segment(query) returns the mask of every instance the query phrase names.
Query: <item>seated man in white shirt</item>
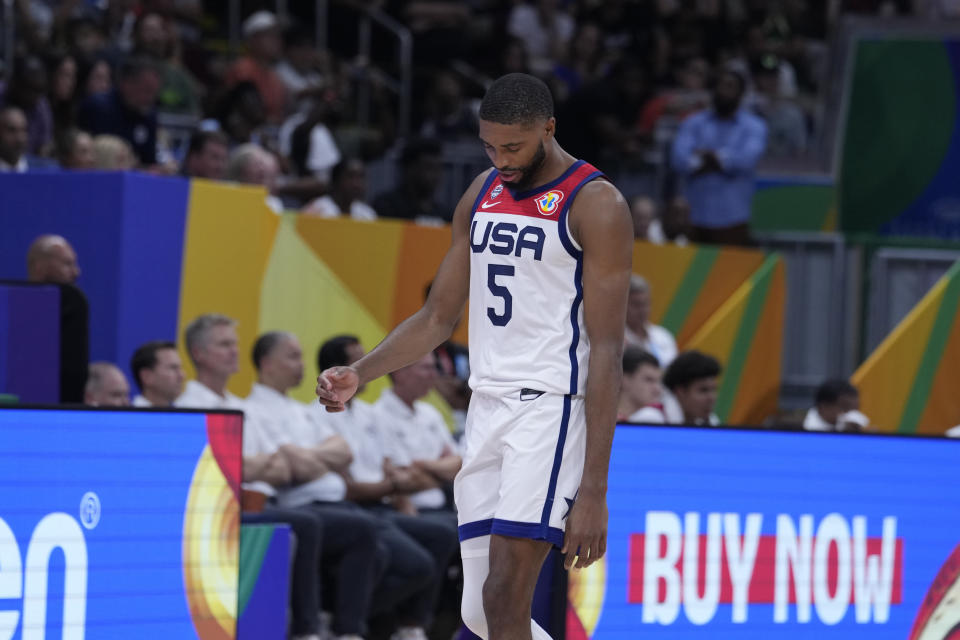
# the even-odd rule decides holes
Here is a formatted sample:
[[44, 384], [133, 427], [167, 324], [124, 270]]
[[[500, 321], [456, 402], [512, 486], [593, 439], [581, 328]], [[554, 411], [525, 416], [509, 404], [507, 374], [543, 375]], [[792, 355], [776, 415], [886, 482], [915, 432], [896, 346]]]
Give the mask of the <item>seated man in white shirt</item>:
[[220, 314], [211, 313], [199, 316], [189, 324], [185, 331], [184, 338], [187, 351], [196, 371], [197, 378], [187, 382], [184, 391], [175, 401], [174, 406], [181, 408], [192, 408], [211, 409], [215, 408], [243, 410], [243, 401], [227, 390], [227, 383], [230, 377], [238, 371], [238, 343], [235, 320]]
[[94, 362], [89, 364], [88, 376], [84, 392], [84, 404], [92, 406], [106, 406], [121, 407], [130, 405], [129, 386], [125, 376], [119, 368], [108, 362]]
[[859, 391], [847, 381], [842, 379], [834, 379], [826, 381], [819, 386], [815, 395], [815, 405], [808, 410], [803, 423], [803, 429], [813, 431], [859, 431], [863, 428], [859, 423]]
[[374, 406], [381, 418], [381, 423], [389, 432], [394, 445], [392, 459], [395, 464], [425, 472], [433, 480], [431, 487], [411, 496], [411, 502], [418, 511], [425, 512], [444, 510], [451, 514], [443, 488], [449, 488], [461, 466], [462, 460], [457, 451], [457, 446], [439, 410], [421, 400], [433, 387], [439, 375], [432, 352], [416, 362], [390, 374], [393, 387], [384, 391]]
[[[349, 443], [354, 459], [346, 476], [347, 497], [364, 505], [392, 526], [387, 533], [393, 549], [403, 549], [403, 555], [416, 557], [426, 554], [433, 578], [424, 587], [401, 605], [398, 623], [402, 628], [395, 636], [401, 640], [422, 638], [437, 599], [439, 589], [458, 544], [455, 516], [437, 519], [420, 517], [410, 498], [428, 489], [437, 489], [437, 480], [431, 472], [419, 467], [394, 465], [399, 448], [381, 413], [355, 396], [341, 413], [329, 414], [319, 405], [315, 405], [318, 414], [340, 432]], [[363, 347], [355, 336], [343, 335], [328, 339], [318, 351], [318, 364], [320, 372], [335, 366], [350, 365], [364, 355]], [[396, 552], [391, 552], [391, 566], [395, 561]], [[386, 581], [392, 571], [388, 567]], [[444, 499], [441, 491], [440, 500], [441, 506]], [[441, 416], [440, 423], [447, 430]]]
[[246, 401], [248, 420], [244, 439], [256, 441], [247, 452], [262, 455], [282, 455], [289, 463], [291, 474], [289, 485], [278, 488], [275, 499], [282, 508], [316, 512], [324, 525], [323, 538], [320, 548], [322, 566], [336, 566], [332, 629], [340, 638], [355, 638], [364, 633], [378, 570], [387, 560], [377, 551], [380, 531], [378, 522], [361, 509], [344, 501], [347, 486], [342, 476], [353, 459], [346, 441], [326, 424], [317, 420], [309, 407], [289, 397], [287, 393], [301, 383], [304, 370], [300, 345], [295, 335], [283, 332], [270, 332], [259, 337], [254, 346], [253, 357], [258, 379]]
[[[238, 369], [236, 321], [219, 314], [204, 314], [195, 319], [186, 329], [184, 338], [188, 353], [197, 371], [197, 380], [188, 382], [185, 391], [175, 402], [175, 406], [184, 408], [245, 410], [245, 402], [225, 389], [229, 379]], [[282, 523], [290, 525], [296, 538], [295, 553], [292, 565], [291, 630], [293, 637], [304, 640], [318, 640], [320, 629], [319, 569], [323, 524], [318, 515], [302, 510], [290, 510], [271, 506], [258, 513], [244, 513], [242, 521], [249, 524]], [[293, 474], [292, 466], [285, 455], [276, 451], [264, 452], [259, 445], [260, 439], [245, 411], [243, 465], [243, 478], [245, 486], [269, 495], [290, 484]]]
[[331, 172], [330, 193], [313, 200], [302, 209], [302, 213], [327, 218], [348, 216], [355, 220], [370, 221], [376, 220], [377, 215], [374, 209], [365, 202], [366, 194], [366, 168], [361, 159], [351, 157], [342, 160], [335, 165]]
[[618, 419], [638, 423], [665, 423], [665, 418], [660, 405], [662, 372], [658, 361], [653, 355], [639, 347], [628, 345], [623, 352], [623, 372], [618, 410]]
[[133, 407], [171, 407], [183, 390], [185, 376], [179, 354], [174, 343], [169, 341], [151, 341], [137, 348], [131, 359], [131, 370], [137, 385], [142, 392], [133, 398]]
[[665, 371], [663, 382], [671, 395], [664, 397], [665, 414], [669, 423], [696, 425], [719, 425], [719, 419], [713, 412], [717, 401], [718, 389], [718, 379], [722, 370], [720, 363], [714, 357], [694, 350], [680, 353]]
[[625, 337], [625, 343], [643, 348], [654, 356], [659, 362], [661, 367], [667, 368], [677, 355], [677, 345], [674, 337], [667, 328], [650, 323], [649, 319], [651, 308], [651, 295], [649, 283], [642, 276], [635, 274], [631, 277], [626, 318]]

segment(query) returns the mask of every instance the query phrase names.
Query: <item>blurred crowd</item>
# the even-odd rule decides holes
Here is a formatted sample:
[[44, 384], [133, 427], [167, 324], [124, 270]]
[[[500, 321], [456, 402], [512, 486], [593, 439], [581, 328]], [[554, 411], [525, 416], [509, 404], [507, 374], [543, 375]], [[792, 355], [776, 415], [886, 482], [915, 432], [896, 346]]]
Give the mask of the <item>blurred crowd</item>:
[[[507, 72], [528, 72], [543, 78], [554, 92], [561, 145], [616, 178], [662, 166], [667, 177], [655, 191], [623, 178], [627, 195], [648, 196], [649, 240], [743, 242], [743, 202], [750, 197], [753, 169], [761, 158], [798, 158], [809, 152], [822, 114], [818, 111], [825, 73], [828, 35], [839, 14], [949, 13], [942, 3], [816, 0], [490, 0], [410, 2], [395, 0], [331, 0], [325, 14], [317, 17], [315, 3], [290, 3], [281, 17], [272, 3], [243, 2], [236, 42], [231, 39], [227, 4], [200, 0], [14, 0], [13, 58], [0, 86], [0, 171], [128, 169], [264, 185], [274, 208], [322, 216], [397, 217], [431, 223], [450, 219], [453, 203], [439, 191], [450, 155], [469, 157], [480, 168], [485, 163], [476, 140], [477, 106], [489, 81]], [[412, 65], [404, 70], [393, 36], [375, 24], [366, 45], [359, 32], [368, 11], [404, 26], [413, 37]], [[398, 80], [408, 71], [412, 79], [409, 115], [402, 108]], [[392, 169], [368, 176], [370, 164], [387, 162]], [[707, 204], [719, 190], [721, 205]], [[686, 125], [698, 113], [702, 122]]]

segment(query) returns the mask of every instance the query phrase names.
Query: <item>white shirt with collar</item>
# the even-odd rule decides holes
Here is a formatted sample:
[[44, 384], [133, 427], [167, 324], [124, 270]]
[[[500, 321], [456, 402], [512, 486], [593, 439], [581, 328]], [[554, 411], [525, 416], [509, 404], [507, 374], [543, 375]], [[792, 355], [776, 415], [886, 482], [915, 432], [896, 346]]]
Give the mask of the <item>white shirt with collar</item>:
[[811, 431], [836, 431], [836, 426], [828, 422], [820, 415], [815, 406], [809, 409], [805, 417], [803, 424], [803, 429]]
[[178, 408], [209, 409], [230, 409], [243, 411], [245, 407], [242, 399], [225, 390], [222, 396], [197, 380], [191, 380], [186, 383], [183, 393], [174, 401], [174, 406]]
[[[378, 414], [381, 427], [389, 433], [392, 441], [390, 445], [391, 451], [389, 456], [396, 465], [407, 466], [416, 460], [436, 460], [445, 454], [457, 452], [457, 446], [440, 412], [426, 402], [416, 400], [412, 409], [390, 389], [386, 389], [382, 394], [374, 406]], [[423, 491], [411, 496], [412, 503], [419, 508], [442, 508], [446, 501], [442, 489], [435, 488]]]
[[374, 209], [369, 205], [359, 200], [355, 200], [350, 203], [348, 212], [343, 212], [339, 206], [330, 195], [325, 195], [315, 199], [309, 203], [302, 209], [302, 213], [310, 215], [314, 215], [325, 218], [337, 218], [344, 214], [348, 214], [353, 220], [368, 221], [372, 221], [377, 219], [377, 215]]
[[641, 347], [656, 357], [663, 370], [677, 357], [678, 350], [675, 338], [669, 330], [659, 325], [648, 323], [645, 328], [647, 335], [646, 339], [642, 338], [628, 327], [625, 330], [625, 341], [629, 344]]
[[132, 406], [136, 407], [145, 408], [153, 407], [154, 405], [147, 399], [142, 394], [138, 394], [133, 398], [132, 402]]
[[[307, 406], [267, 386], [256, 383], [246, 399], [247, 417], [244, 435], [244, 455], [272, 454], [286, 443], [305, 448], [315, 448], [337, 434], [329, 425], [316, 420]], [[344, 500], [346, 493], [346, 483], [340, 475], [332, 471], [296, 487], [280, 489], [277, 493], [277, 501], [282, 507], [298, 507], [315, 501], [334, 502]]]
[[316, 402], [311, 403], [310, 410], [316, 414], [318, 422], [325, 422], [346, 440], [354, 456], [349, 471], [355, 481], [365, 483], [377, 483], [384, 480], [383, 464], [395, 447], [390, 444], [392, 439], [391, 435], [380, 427], [379, 415], [372, 405], [358, 399], [353, 399], [343, 412], [333, 413], [327, 412], [323, 406]]

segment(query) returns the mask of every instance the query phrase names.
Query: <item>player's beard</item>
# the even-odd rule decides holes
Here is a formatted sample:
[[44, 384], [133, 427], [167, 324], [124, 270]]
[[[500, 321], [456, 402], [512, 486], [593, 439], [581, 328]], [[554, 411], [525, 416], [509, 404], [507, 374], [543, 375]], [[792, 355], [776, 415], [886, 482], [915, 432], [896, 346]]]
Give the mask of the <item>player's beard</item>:
[[520, 173], [519, 179], [511, 183], [506, 183], [513, 191], [523, 191], [531, 187], [536, 174], [545, 162], [546, 156], [544, 144], [541, 140], [535, 153], [532, 159], [526, 166], [519, 168], [507, 168], [499, 170], [505, 172], [511, 171]]

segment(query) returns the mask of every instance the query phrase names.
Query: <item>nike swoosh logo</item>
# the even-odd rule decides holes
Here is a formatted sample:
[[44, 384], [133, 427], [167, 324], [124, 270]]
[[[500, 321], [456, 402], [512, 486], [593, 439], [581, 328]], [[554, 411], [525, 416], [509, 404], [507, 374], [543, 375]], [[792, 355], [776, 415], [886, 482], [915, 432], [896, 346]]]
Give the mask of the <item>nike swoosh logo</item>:
[[487, 209], [492, 207], [497, 206], [498, 203], [494, 202], [495, 203], [490, 203], [485, 201], [480, 205], [482, 209]]

